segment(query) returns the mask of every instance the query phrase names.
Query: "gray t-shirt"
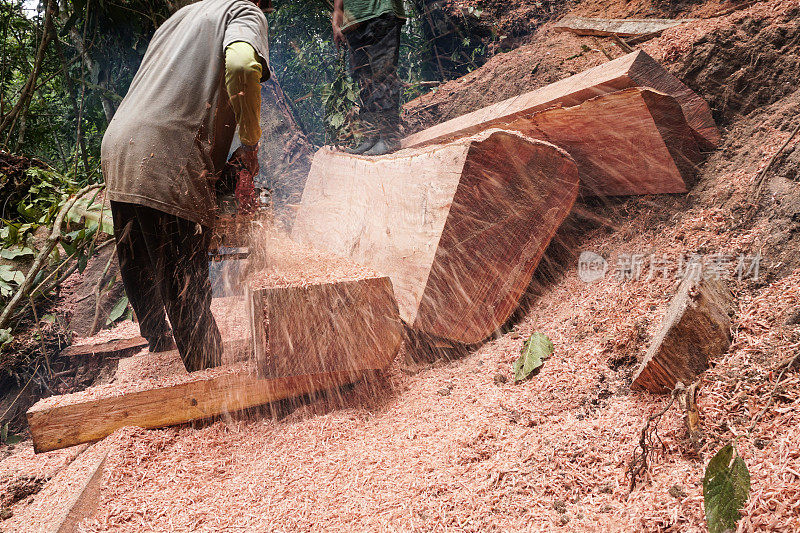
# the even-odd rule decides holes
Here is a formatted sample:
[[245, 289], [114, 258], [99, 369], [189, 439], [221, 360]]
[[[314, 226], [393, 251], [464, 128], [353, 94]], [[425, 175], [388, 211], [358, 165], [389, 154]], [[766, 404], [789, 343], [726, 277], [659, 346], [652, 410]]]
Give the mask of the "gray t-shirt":
[[225, 163], [236, 126], [235, 119], [225, 87], [224, 49], [233, 42], [242, 41], [253, 46], [263, 65], [262, 81], [269, 78], [267, 27], [266, 18], [259, 8], [249, 0], [204, 0], [180, 9], [159, 27], [149, 45], [139, 69], [104, 135], [101, 150], [102, 166], [110, 200], [148, 206], [211, 227], [214, 221], [216, 209], [214, 183]]

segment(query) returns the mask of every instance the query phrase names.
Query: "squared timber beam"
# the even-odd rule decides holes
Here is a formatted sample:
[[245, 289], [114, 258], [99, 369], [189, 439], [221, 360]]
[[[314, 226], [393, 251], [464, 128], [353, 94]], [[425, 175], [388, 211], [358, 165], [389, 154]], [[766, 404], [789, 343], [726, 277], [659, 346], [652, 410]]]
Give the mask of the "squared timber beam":
[[165, 427], [213, 417], [305, 394], [309, 394], [353, 382], [361, 378], [360, 374], [349, 372], [338, 372], [271, 379], [260, 378], [251, 366], [240, 364], [155, 379], [148, 379], [121, 385], [106, 385], [71, 394], [46, 398], [38, 402], [27, 411], [27, 418], [35, 452], [39, 453], [100, 440], [122, 427], [135, 426], [149, 429]]
[[516, 132], [492, 130], [447, 144], [411, 149], [380, 157], [363, 157], [323, 148], [315, 156], [292, 232], [295, 241], [343, 256], [390, 277], [397, 299], [401, 318], [409, 327], [443, 339], [471, 345], [486, 338], [509, 318], [529, 284], [534, 271], [552, 237], [573, 206], [578, 190], [578, 170], [572, 158], [563, 150], [547, 142], [530, 139]]
[[643, 51], [636, 51], [606, 63], [538, 89], [508, 99], [436, 125], [402, 139], [402, 148], [423, 146], [428, 144], [448, 142], [461, 137], [472, 135], [492, 127], [501, 127], [518, 118], [556, 106], [573, 106], [600, 95], [635, 87], [650, 88], [673, 97], [677, 100], [698, 143], [703, 149], [712, 149], [720, 143], [720, 136], [708, 105], [704, 100]]
[[282, 242], [277, 246], [270, 246], [272, 254], [282, 254], [280, 261], [270, 262], [266, 271], [254, 276], [248, 298], [252, 333], [258, 367], [264, 377], [273, 378], [341, 371], [357, 372], [386, 369], [397, 354], [402, 340], [402, 327], [398, 314], [398, 307], [389, 278], [375, 273], [346, 259], [323, 253], [288, 242]]
[[685, 193], [696, 182], [697, 166], [703, 157], [675, 98], [649, 89], [633, 88], [596, 97], [575, 106], [565, 108], [557, 107], [519, 118], [507, 126], [532, 138], [545, 140], [567, 150], [578, 166], [583, 194], [601, 196]]

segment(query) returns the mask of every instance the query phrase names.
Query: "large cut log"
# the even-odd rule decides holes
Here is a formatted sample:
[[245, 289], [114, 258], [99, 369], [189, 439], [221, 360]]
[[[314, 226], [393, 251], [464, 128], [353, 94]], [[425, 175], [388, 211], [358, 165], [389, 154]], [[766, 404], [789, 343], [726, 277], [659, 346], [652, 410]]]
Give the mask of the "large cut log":
[[554, 25], [555, 31], [572, 33], [584, 36], [606, 36], [615, 35], [621, 37], [632, 37], [655, 36], [666, 30], [697, 19], [685, 19], [681, 20], [669, 19], [613, 19], [578, 17], [565, 17]]
[[433, 143], [441, 143], [482, 131], [491, 127], [501, 127], [511, 121], [554, 106], [574, 106], [599, 95], [635, 87], [648, 87], [674, 97], [679, 103], [687, 121], [702, 147], [711, 148], [719, 144], [720, 137], [708, 105], [703, 99], [671, 74], [643, 51], [636, 51], [604, 64], [538, 89], [503, 101], [450, 120], [404, 138], [402, 142], [403, 147], [417, 147]]
[[729, 313], [733, 310], [734, 297], [723, 281], [710, 278], [688, 277], [681, 282], [675, 296], [669, 306], [664, 319], [633, 380], [632, 389], [646, 390], [656, 393], [670, 392], [679, 381], [687, 386], [707, 369], [710, 361], [718, 358], [728, 350], [731, 340]]
[[265, 237], [264, 248], [270, 255], [262, 269], [250, 282], [249, 303], [252, 336], [259, 369], [265, 377], [273, 378], [341, 371], [358, 372], [386, 369], [397, 354], [402, 340], [402, 333], [397, 304], [389, 278], [371, 271], [344, 258], [303, 247], [289, 241], [288, 237]]
[[574, 203], [578, 188], [578, 171], [571, 157], [563, 150], [546, 142], [532, 140], [516, 133], [491, 130], [444, 146], [429, 146], [375, 158], [354, 156], [324, 148], [315, 155], [292, 235], [295, 240], [350, 258], [391, 278], [403, 321], [413, 328], [441, 338], [469, 344], [485, 339], [512, 314], [549, 242]]
[[651, 90], [635, 88], [599, 96], [576, 106], [565, 108], [552, 108], [511, 122], [507, 127], [533, 138], [545, 140], [566, 149], [577, 163], [584, 194], [601, 196], [682, 193], [695, 183], [698, 163], [703, 158], [675, 98]]
[[43, 399], [28, 410], [27, 417], [35, 451], [39, 453], [102, 439], [122, 427], [159, 428], [207, 418], [305, 394], [309, 394], [355, 381], [361, 377], [350, 372], [340, 372], [270, 379], [259, 378], [251, 366], [239, 364], [186, 374], [96, 387], [77, 393]]

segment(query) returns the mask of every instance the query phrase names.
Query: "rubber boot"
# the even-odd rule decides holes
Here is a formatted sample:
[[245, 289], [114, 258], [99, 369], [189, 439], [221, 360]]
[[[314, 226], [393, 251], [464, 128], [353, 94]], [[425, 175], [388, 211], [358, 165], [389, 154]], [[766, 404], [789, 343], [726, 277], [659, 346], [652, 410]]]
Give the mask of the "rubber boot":
[[399, 147], [399, 143], [383, 136], [381, 136], [375, 144], [362, 155], [369, 156], [379, 156], [388, 154], [396, 151]]
[[345, 153], [358, 155], [363, 154], [372, 148], [379, 141], [380, 137], [377, 135], [371, 135], [365, 137], [359, 145], [354, 148], [348, 148], [344, 149]]

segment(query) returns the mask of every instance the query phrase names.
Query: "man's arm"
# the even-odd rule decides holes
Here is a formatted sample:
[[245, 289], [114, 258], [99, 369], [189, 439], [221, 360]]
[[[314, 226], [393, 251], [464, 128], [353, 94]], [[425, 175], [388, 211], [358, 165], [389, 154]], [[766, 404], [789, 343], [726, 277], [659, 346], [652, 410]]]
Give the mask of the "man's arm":
[[343, 22], [343, 6], [344, 0], [334, 0], [334, 8], [332, 18], [332, 26], [334, 43], [338, 46], [347, 46], [347, 41], [341, 29], [341, 26]]
[[262, 72], [262, 66], [253, 47], [246, 42], [238, 41], [229, 45], [225, 51], [225, 77], [226, 87], [239, 129], [239, 135], [242, 145], [231, 157], [229, 163], [239, 168], [236, 188], [236, 196], [242, 213], [252, 212], [256, 208], [255, 201], [253, 179], [259, 172], [258, 153], [258, 143], [261, 136], [260, 119], [261, 91], [260, 81]]
[[261, 92], [260, 80], [262, 73], [262, 66], [253, 47], [248, 43], [239, 41], [231, 44], [225, 49], [225, 75], [226, 87], [239, 129], [239, 136], [243, 145], [248, 146], [256, 145], [261, 137], [260, 118]]

